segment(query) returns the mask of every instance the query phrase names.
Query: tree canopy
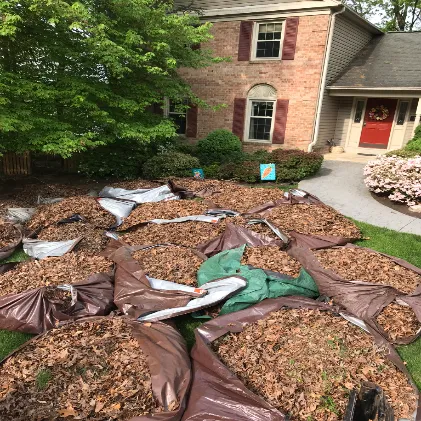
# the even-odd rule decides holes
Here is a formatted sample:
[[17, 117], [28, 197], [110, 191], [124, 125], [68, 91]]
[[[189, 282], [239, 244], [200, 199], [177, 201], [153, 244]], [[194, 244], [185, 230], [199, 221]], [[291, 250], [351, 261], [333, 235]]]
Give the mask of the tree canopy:
[[376, 23], [386, 31], [412, 31], [421, 29], [421, 0], [343, 0], [343, 2], [355, 10], [359, 14], [365, 18]]
[[177, 101], [188, 99], [194, 103], [202, 103], [176, 73], [179, 67], [202, 67], [221, 60], [212, 56], [211, 50], [191, 48], [210, 39], [210, 24], [199, 24], [198, 18], [186, 13], [174, 13], [172, 1], [147, 0], [0, 0], [0, 152], [31, 150], [58, 154], [66, 158], [74, 153], [119, 140], [146, 143], [158, 138], [167, 138], [175, 135], [175, 128], [172, 122], [153, 113], [151, 109], [153, 104], [162, 102], [164, 97]]

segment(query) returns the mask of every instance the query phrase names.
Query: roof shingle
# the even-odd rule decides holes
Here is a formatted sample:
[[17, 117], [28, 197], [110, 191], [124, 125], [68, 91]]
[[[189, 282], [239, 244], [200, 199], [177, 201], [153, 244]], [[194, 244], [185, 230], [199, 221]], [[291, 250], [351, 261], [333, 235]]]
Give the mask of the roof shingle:
[[374, 38], [345, 69], [341, 75], [331, 84], [332, 87], [359, 88], [421, 88], [421, 32], [397, 32], [395, 33], [389, 33]]

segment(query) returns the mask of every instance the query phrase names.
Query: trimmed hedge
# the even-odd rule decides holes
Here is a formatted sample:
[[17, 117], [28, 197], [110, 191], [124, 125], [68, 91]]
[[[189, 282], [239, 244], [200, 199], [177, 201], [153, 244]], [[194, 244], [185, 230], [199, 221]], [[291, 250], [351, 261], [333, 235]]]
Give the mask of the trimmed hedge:
[[179, 152], [169, 151], [158, 155], [157, 155], [146, 161], [143, 167], [143, 176], [147, 179], [155, 179], [172, 176], [177, 177], [187, 177], [192, 176], [192, 169], [200, 167], [199, 161], [196, 157]]
[[223, 129], [219, 129], [213, 131], [206, 137], [197, 143], [197, 155], [200, 159], [201, 165], [207, 165], [217, 163], [221, 163], [238, 159], [242, 152], [242, 145], [240, 139], [231, 132]]

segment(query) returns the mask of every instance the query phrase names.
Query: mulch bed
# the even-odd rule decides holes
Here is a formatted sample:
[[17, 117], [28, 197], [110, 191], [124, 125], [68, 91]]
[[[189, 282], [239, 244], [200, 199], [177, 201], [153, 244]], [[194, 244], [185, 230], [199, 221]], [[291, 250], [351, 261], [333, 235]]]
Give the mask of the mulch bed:
[[303, 234], [318, 235], [327, 235], [340, 236], [348, 238], [361, 238], [361, 233], [359, 229], [355, 224], [333, 209], [324, 205], [294, 204], [296, 205], [283, 205], [272, 208], [265, 217], [272, 222], [279, 228], [287, 232], [294, 230]]
[[101, 207], [95, 198], [87, 196], [79, 196], [67, 198], [60, 202], [52, 204], [43, 205], [38, 208], [36, 213], [31, 219], [27, 225], [29, 229], [35, 229], [53, 224], [61, 220], [69, 217], [75, 214], [79, 214], [85, 218], [88, 222], [97, 227], [108, 228], [114, 224], [116, 220], [114, 216]]
[[139, 179], [135, 180], [129, 181], [121, 181], [109, 184], [107, 186], [129, 190], [146, 189], [150, 189], [158, 187], [166, 183], [160, 183], [147, 180]]
[[196, 287], [197, 283], [196, 274], [203, 261], [192, 249], [174, 246], [163, 246], [144, 250], [140, 250], [133, 253], [133, 258], [137, 260], [148, 275], [153, 278], [165, 280]]
[[43, 199], [61, 198], [65, 198], [86, 195], [89, 191], [89, 189], [85, 187], [77, 187], [68, 185], [58, 184], [44, 184], [37, 183], [33, 184], [28, 184], [24, 186], [22, 190], [13, 196], [19, 199], [21, 198], [26, 201], [33, 205], [37, 205], [39, 196]]
[[404, 293], [412, 293], [421, 281], [421, 276], [412, 271], [401, 266], [395, 263], [386, 257], [370, 251], [359, 248], [340, 248], [336, 249], [328, 249], [315, 252], [318, 259], [324, 268], [332, 270], [345, 279], [351, 281], [362, 281], [391, 286]]
[[247, 247], [243, 255], [241, 263], [244, 265], [251, 265], [258, 268], [274, 271], [294, 277], [298, 277], [301, 266], [297, 260], [291, 257], [285, 252], [279, 249], [279, 247], [273, 246], [264, 246], [262, 247]]
[[208, 207], [205, 205], [196, 201], [186, 200], [169, 200], [171, 201], [166, 201], [147, 203], [142, 204], [135, 208], [128, 217], [124, 220], [123, 224], [119, 227], [119, 231], [123, 231], [132, 227], [149, 221], [153, 219], [173, 219], [193, 215], [199, 215], [203, 214], [207, 211]]
[[92, 274], [111, 271], [111, 262], [102, 256], [91, 256], [81, 252], [79, 253], [69, 253], [59, 257], [49, 257], [39, 261], [35, 260], [21, 263], [12, 270], [0, 275], [0, 295], [15, 294], [40, 287], [67, 284], [73, 284], [83, 281]]
[[2, 421], [20, 421], [50, 419], [124, 420], [162, 410], [153, 397], [151, 377], [145, 355], [133, 335], [131, 328], [123, 319], [102, 319], [78, 324], [72, 324], [59, 329], [55, 329], [35, 340], [7, 360], [0, 369], [1, 382], [0, 391], [0, 410]]
[[13, 243], [18, 240], [20, 236], [19, 232], [12, 224], [8, 223], [1, 223], [1, 220], [0, 223], [0, 249], [9, 245]]
[[421, 325], [411, 307], [401, 305], [393, 303], [385, 307], [377, 317], [376, 321], [388, 334], [393, 341], [415, 335], [421, 327]]
[[74, 239], [83, 236], [83, 239], [77, 245], [74, 250], [83, 251], [90, 253], [98, 253], [104, 249], [109, 239], [104, 234], [104, 230], [96, 228], [92, 225], [87, 223], [77, 222], [50, 226], [44, 229], [38, 234], [37, 238], [46, 241], [62, 241]]
[[212, 195], [213, 194], [227, 190], [229, 190], [233, 187], [238, 185], [234, 182], [217, 180], [207, 179], [201, 180], [193, 178], [171, 178], [177, 187], [183, 187], [188, 190], [195, 192], [199, 192], [206, 189], [208, 194]]
[[283, 412], [291, 415], [292, 420], [306, 421], [310, 419], [336, 421], [342, 420], [348, 401], [349, 393], [354, 387], [358, 388], [362, 381], [371, 381], [382, 387], [394, 410], [396, 418], [411, 418], [417, 406], [417, 396], [405, 376], [387, 359], [384, 351], [375, 345], [372, 338], [361, 329], [332, 314], [306, 310], [280, 310], [257, 322], [249, 325], [240, 333], [231, 333], [219, 339], [212, 344], [214, 350], [222, 361], [242, 380], [249, 389]]
[[187, 221], [188, 222], [163, 224], [154, 224], [152, 223], [129, 232], [122, 236], [121, 240], [131, 245], [135, 245], [167, 243], [179, 244], [188, 247], [194, 247], [200, 243], [204, 242], [222, 233], [225, 229], [225, 224], [219, 223], [215, 224], [205, 222]]
[[219, 193], [215, 194], [208, 198], [209, 200], [217, 205], [218, 207], [238, 211], [236, 212], [244, 213], [257, 206], [268, 202], [281, 199], [283, 195], [283, 191], [279, 189], [253, 188], [245, 187], [237, 185], [233, 185]]

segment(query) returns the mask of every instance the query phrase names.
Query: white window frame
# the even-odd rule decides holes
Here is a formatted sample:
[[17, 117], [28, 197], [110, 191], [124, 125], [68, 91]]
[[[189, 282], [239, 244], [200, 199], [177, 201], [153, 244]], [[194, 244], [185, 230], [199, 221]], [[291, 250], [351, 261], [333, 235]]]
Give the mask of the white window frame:
[[185, 115], [186, 121], [186, 132], [181, 134], [177, 133], [178, 136], [182, 136], [184, 137], [186, 136], [188, 120], [187, 114], [187, 110], [183, 113], [174, 113], [170, 112], [170, 99], [166, 97], [164, 99], [164, 104], [163, 111], [164, 117], [169, 118], [171, 114], [175, 114], [179, 115], [181, 114]]
[[[268, 144], [272, 143], [274, 128], [274, 123], [276, 112], [276, 108], [277, 102], [275, 99], [253, 98], [247, 98], [246, 111], [246, 123], [245, 128], [244, 139], [249, 142], [261, 143]], [[273, 109], [271, 121], [270, 137], [269, 140], [255, 139], [249, 138], [252, 108], [252, 102], [273, 102]]]
[[[286, 28], [285, 20], [275, 20], [273, 21], [260, 21], [256, 22], [253, 26], [252, 49], [252, 61], [278, 61], [282, 60], [282, 53], [285, 34], [285, 26]], [[279, 55], [278, 57], [256, 57], [257, 51], [257, 46], [259, 30], [259, 26], [262, 24], [278, 24], [282, 24]]]
[[[395, 126], [400, 126], [398, 127], [405, 126], [407, 125], [405, 124], [409, 121], [409, 117], [411, 106], [412, 104], [411, 99], [400, 99], [397, 104], [395, 115]], [[405, 113], [404, 119], [402, 124], [398, 124], [398, 119], [400, 112], [400, 108], [403, 102], [409, 103], [407, 109]]]

